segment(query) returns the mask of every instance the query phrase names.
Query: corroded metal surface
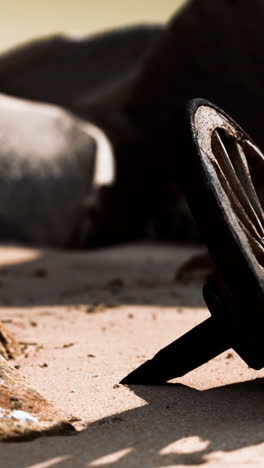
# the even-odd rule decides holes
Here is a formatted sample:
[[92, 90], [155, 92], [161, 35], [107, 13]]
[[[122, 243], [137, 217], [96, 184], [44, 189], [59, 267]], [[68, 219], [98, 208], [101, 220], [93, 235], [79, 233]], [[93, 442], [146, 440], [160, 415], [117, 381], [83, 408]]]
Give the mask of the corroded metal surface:
[[23, 377], [13, 368], [9, 364], [1, 355], [0, 357], [0, 440], [10, 440], [20, 438], [24, 439], [31, 438], [41, 435], [62, 434], [67, 434], [74, 431], [73, 426], [68, 422], [63, 414], [55, 408], [55, 406], [44, 398], [36, 391], [28, 385]]
[[13, 359], [20, 355], [21, 351], [21, 347], [15, 338], [5, 326], [1, 321], [0, 324], [0, 355], [1, 355], [6, 359]]

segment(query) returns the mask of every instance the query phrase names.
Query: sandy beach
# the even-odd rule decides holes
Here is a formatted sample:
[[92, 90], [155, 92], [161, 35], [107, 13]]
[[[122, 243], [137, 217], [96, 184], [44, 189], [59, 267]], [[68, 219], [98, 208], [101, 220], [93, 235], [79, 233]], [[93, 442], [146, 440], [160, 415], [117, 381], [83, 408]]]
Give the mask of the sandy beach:
[[192, 276], [184, 283], [175, 282], [175, 277], [179, 267], [203, 249], [188, 247], [135, 244], [90, 252], [63, 252], [52, 250], [38, 250], [12, 246], [0, 247], [0, 290], [1, 318], [23, 346], [23, 354], [12, 363], [33, 387], [62, 410], [78, 431], [75, 435], [37, 438], [32, 441], [1, 444], [1, 468], [78, 468], [102, 466], [107, 467], [163, 467], [204, 466], [212, 468], [229, 467], [262, 467], [264, 452], [263, 392], [264, 386], [264, 371], [257, 372], [248, 368], [233, 351], [228, 351], [209, 363], [168, 385], [153, 387], [119, 385], [120, 380], [129, 372], [155, 354], [160, 349], [209, 316], [201, 296], [202, 272]]

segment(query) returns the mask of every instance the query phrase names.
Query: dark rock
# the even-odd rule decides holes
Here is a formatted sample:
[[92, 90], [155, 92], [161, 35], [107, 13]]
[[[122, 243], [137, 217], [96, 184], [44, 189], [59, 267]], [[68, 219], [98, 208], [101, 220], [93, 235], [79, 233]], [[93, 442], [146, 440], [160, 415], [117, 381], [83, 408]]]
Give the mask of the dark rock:
[[86, 124], [79, 121], [65, 111], [55, 107], [44, 104], [37, 104], [0, 95], [1, 128], [0, 145], [0, 210], [1, 240], [18, 240], [26, 242], [58, 246], [67, 246], [70, 242], [76, 225], [80, 218], [82, 204], [93, 183], [94, 168], [96, 159], [96, 143], [85, 127]]
[[[22, 98], [50, 103], [66, 108], [99, 125], [108, 133], [122, 120], [119, 115], [132, 83], [139, 74], [146, 58], [159, 38], [163, 29], [163, 25], [155, 24], [149, 24], [118, 28], [110, 31], [79, 38], [75, 38], [68, 35], [56, 35], [31, 41], [15, 49], [3, 53], [0, 59], [0, 89], [2, 93]], [[123, 121], [122, 127], [127, 126]]]
[[[184, 158], [185, 148], [182, 144], [183, 139], [185, 111], [187, 101], [195, 97], [201, 97], [215, 103], [233, 116], [257, 142], [260, 147], [264, 147], [263, 119], [264, 99], [264, 63], [262, 59], [264, 43], [263, 21], [264, 17], [264, 3], [260, 0], [222, 0], [216, 3], [209, 0], [191, 0], [172, 19], [142, 70], [140, 75], [127, 103], [128, 118], [134, 125], [138, 134], [143, 138], [141, 158], [141, 167], [143, 180], [142, 191], [137, 198], [143, 198], [143, 193], [150, 194], [148, 202], [144, 206], [144, 211], [151, 212], [149, 206], [154, 210], [153, 216], [159, 235], [164, 238], [186, 237], [197, 239], [197, 233], [188, 219], [187, 212], [184, 220], [179, 224], [179, 208], [181, 197], [177, 191], [179, 158]], [[174, 187], [175, 194], [168, 187]]]
[[[128, 141], [128, 147], [135, 139], [133, 130], [123, 111], [131, 86], [139, 74], [146, 57], [159, 38], [163, 29], [162, 25], [143, 25], [128, 28], [124, 28], [80, 39], [60, 35], [37, 40], [5, 53], [0, 58], [0, 91], [9, 95], [58, 105], [81, 116], [85, 121], [78, 121], [60, 108], [43, 106], [2, 96], [0, 100], [1, 128], [5, 138], [1, 143], [0, 162], [0, 221], [2, 238], [40, 244], [81, 247], [85, 244], [110, 243], [124, 237], [120, 229], [120, 215], [119, 202], [126, 179], [118, 161], [116, 183], [113, 188], [102, 190], [92, 199], [86, 196], [91, 190], [91, 179], [95, 149], [93, 137], [99, 145], [104, 138], [97, 128], [86, 121], [96, 123], [107, 134], [115, 148], [120, 147], [120, 141]], [[130, 151], [122, 157], [126, 173], [130, 164]], [[127, 217], [130, 208], [124, 192], [124, 213]]]

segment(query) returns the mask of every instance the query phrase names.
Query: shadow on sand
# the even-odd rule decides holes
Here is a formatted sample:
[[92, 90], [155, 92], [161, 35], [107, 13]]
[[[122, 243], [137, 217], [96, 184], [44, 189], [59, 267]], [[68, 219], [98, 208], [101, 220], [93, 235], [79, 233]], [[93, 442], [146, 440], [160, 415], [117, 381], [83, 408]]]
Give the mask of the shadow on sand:
[[[9, 307], [17, 306], [22, 307], [48, 305], [55, 306], [99, 303], [108, 306], [133, 305], [146, 305], [172, 307], [177, 306], [204, 307], [201, 289], [203, 282], [203, 268], [190, 273], [190, 280], [180, 282], [176, 280], [177, 272], [184, 263], [204, 251], [198, 247], [189, 247], [178, 245], [132, 244], [105, 249], [76, 251], [64, 251], [43, 249], [37, 250], [26, 249], [24, 254], [23, 247], [8, 247], [0, 249], [0, 306]], [[6, 248], [10, 253], [6, 255]]]
[[[35, 463], [44, 461], [35, 455], [41, 451], [37, 448], [41, 444], [42, 451], [46, 447], [46, 460], [54, 460], [52, 468], [80, 468], [92, 466], [117, 467], [161, 467], [183, 465], [201, 465], [207, 461], [208, 456], [219, 451], [226, 453], [258, 445], [264, 441], [264, 402], [263, 397], [264, 379], [257, 380], [229, 385], [204, 391], [199, 391], [181, 384], [171, 384], [155, 387], [134, 386], [128, 389], [146, 401], [146, 405], [114, 415], [107, 419], [96, 421], [76, 437], [49, 439], [41, 439], [28, 443], [19, 445], [21, 468], [31, 466], [33, 453]], [[200, 448], [186, 451], [178, 449], [164, 450], [168, 445], [189, 437], [200, 438]], [[7, 449], [9, 468], [15, 468], [15, 449]], [[54, 457], [63, 457], [63, 461], [56, 462]], [[87, 396], [87, 404], [91, 404], [91, 396]], [[119, 457], [114, 458], [115, 452], [120, 452]]]

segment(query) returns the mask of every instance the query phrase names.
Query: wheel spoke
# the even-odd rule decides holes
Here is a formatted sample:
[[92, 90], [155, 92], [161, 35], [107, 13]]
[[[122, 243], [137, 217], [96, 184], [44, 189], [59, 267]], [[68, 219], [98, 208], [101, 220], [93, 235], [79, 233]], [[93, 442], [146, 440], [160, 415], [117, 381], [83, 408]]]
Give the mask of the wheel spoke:
[[245, 140], [243, 143], [247, 156], [247, 161], [249, 168], [254, 187], [256, 187], [259, 203], [260, 201], [260, 208], [263, 215], [264, 199], [264, 157], [260, 150], [249, 140]]
[[255, 237], [253, 237], [251, 233], [245, 226], [241, 226], [246, 234], [251, 248], [258, 262], [263, 269], [264, 265], [264, 250], [263, 243], [258, 242]]
[[232, 205], [239, 217], [253, 237], [255, 237], [257, 242], [261, 244], [264, 234], [263, 225], [245, 192], [242, 181], [240, 181], [233, 165], [230, 159], [229, 154], [217, 130], [213, 132], [212, 139], [212, 150], [215, 158], [214, 165], [219, 179], [229, 198]]
[[251, 176], [246, 156], [242, 148], [239, 143], [235, 143], [233, 149], [230, 153], [232, 159], [232, 163], [235, 169], [239, 179], [245, 190], [249, 200], [254, 210], [262, 224], [263, 227], [264, 221], [263, 211], [256, 192]]

